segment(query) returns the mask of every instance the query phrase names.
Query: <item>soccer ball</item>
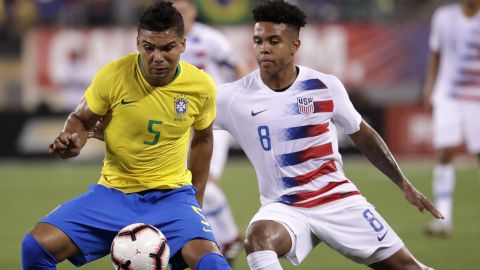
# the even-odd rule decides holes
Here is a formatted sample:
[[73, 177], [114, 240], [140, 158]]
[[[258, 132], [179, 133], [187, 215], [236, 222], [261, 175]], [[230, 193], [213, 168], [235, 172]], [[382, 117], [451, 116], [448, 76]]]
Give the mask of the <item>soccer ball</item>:
[[140, 223], [137, 223], [127, 226], [118, 232], [111, 245], [111, 258], [114, 268], [118, 270], [163, 270], [167, 267], [170, 254], [170, 250], [165, 237], [160, 230], [151, 225]]

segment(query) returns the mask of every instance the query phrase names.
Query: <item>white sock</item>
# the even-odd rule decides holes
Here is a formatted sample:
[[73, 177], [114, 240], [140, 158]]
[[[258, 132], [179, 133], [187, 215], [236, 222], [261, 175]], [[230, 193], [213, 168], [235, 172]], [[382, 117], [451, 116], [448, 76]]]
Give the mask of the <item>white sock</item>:
[[226, 197], [224, 193], [215, 183], [207, 182], [206, 188], [205, 190], [202, 211], [212, 227], [213, 231], [221, 250], [223, 250], [224, 245], [236, 240], [239, 235], [239, 231], [234, 219]]
[[452, 206], [453, 194], [455, 183], [455, 171], [453, 165], [449, 164], [445, 165], [437, 164], [434, 168], [433, 191], [435, 198], [435, 203], [437, 208], [445, 217], [445, 222], [452, 224]]
[[282, 270], [282, 267], [279, 262], [277, 254], [274, 251], [270, 250], [263, 250], [261, 251], [257, 251], [250, 254], [247, 257], [248, 264], [251, 270]]

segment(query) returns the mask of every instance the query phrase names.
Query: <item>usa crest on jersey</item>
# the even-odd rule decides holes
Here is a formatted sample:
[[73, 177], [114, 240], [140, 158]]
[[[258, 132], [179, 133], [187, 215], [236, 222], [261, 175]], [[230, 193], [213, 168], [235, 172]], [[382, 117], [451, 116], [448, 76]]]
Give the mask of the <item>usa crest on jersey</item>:
[[174, 103], [174, 109], [176, 114], [179, 115], [184, 115], [187, 111], [188, 106], [188, 102], [185, 98], [177, 97], [179, 98], [175, 98]]
[[297, 97], [297, 103], [299, 112], [303, 115], [307, 117], [314, 113], [314, 102], [313, 97]]

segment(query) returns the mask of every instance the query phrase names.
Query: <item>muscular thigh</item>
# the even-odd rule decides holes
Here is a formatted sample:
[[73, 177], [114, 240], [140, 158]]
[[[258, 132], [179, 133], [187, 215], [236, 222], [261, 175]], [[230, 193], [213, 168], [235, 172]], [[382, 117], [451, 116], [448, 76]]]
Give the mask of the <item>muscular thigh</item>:
[[45, 223], [39, 222], [41, 223], [37, 223], [30, 233], [37, 241], [40, 244], [59, 262], [79, 253], [79, 251], [77, 247], [65, 233], [56, 227], [52, 225]]
[[309, 223], [312, 229], [318, 238], [343, 255], [354, 261], [368, 265], [386, 259], [403, 247], [403, 243], [392, 228], [388, 224], [375, 209], [375, 208], [361, 196], [350, 197], [313, 208], [304, 210], [309, 216]]
[[120, 191], [116, 191], [99, 185], [93, 185], [87, 192], [80, 196], [62, 204], [41, 220], [41, 224], [47, 224], [57, 230], [50, 230], [52, 235], [64, 235], [80, 250], [68, 258], [75, 266], [80, 266], [86, 263], [102, 257], [109, 253], [111, 242], [118, 231], [125, 226], [133, 222], [126, 220], [121, 221], [119, 217], [126, 218], [118, 213], [124, 213], [126, 208], [119, 199], [117, 195], [122, 195]]

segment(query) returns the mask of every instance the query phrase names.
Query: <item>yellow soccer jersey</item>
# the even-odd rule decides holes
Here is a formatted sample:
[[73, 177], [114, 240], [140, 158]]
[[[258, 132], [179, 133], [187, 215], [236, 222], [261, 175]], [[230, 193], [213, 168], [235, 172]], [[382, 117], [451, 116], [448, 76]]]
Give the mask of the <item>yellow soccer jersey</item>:
[[116, 61], [109, 63], [98, 72], [85, 94], [86, 101], [91, 111], [103, 117], [106, 151], [102, 172], [99, 183], [103, 185], [121, 190], [127, 193], [151, 189], [170, 189], [191, 184], [191, 173], [187, 168], [187, 157], [190, 139], [190, 132], [192, 127], [198, 130], [206, 129], [213, 121], [215, 117], [215, 83], [208, 74], [185, 62], [180, 61], [177, 77], [168, 85], [160, 87], [151, 86], [143, 77], [140, 70], [139, 62], [139, 54], [130, 54]]

